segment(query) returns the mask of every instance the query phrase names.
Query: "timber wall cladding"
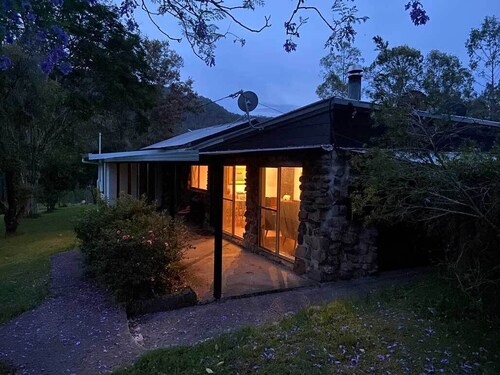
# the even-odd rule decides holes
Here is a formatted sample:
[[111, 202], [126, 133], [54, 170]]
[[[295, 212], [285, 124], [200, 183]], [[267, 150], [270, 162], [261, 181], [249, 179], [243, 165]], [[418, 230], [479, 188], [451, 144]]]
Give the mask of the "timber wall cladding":
[[313, 159], [305, 159], [303, 165], [303, 175], [301, 179], [301, 197], [299, 234], [295, 265], [296, 272], [305, 273], [311, 278], [318, 281], [328, 281], [363, 276], [377, 272], [377, 249], [376, 245], [377, 233], [375, 229], [364, 227], [349, 220], [347, 216], [348, 191], [349, 183], [349, 163], [346, 157], [339, 155], [334, 151]]

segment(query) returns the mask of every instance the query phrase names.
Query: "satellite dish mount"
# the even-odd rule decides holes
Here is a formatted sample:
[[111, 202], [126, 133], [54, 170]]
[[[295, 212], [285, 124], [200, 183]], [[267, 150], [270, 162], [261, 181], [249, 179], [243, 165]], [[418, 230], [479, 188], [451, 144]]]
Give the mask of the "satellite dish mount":
[[257, 107], [258, 103], [258, 98], [256, 94], [254, 92], [250, 91], [246, 91], [240, 90], [238, 94], [239, 94], [238, 101], [238, 107], [247, 114], [247, 118], [250, 123], [250, 118], [249, 113], [255, 109]]

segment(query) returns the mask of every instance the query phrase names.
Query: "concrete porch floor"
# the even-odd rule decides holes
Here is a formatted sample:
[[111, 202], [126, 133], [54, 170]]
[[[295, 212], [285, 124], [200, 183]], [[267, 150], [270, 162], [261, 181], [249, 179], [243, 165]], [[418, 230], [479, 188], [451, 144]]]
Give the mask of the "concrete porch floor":
[[[242, 249], [238, 246], [224, 239], [223, 248], [222, 297], [231, 297], [269, 291], [315, 285], [312, 281], [298, 275], [289, 269], [264, 257]], [[214, 238], [212, 237], [203, 237], [192, 242], [193, 248], [186, 251], [181, 262], [186, 268], [186, 276], [189, 284], [197, 294], [200, 302], [206, 302], [213, 299]]]

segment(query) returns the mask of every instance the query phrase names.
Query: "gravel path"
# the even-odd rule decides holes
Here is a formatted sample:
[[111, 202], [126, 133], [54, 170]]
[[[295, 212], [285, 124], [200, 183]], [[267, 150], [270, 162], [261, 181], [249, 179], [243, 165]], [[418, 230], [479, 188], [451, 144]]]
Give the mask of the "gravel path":
[[294, 313], [308, 306], [319, 305], [344, 297], [363, 296], [379, 289], [394, 286], [399, 286], [414, 280], [429, 272], [424, 269], [419, 270], [387, 272], [379, 276], [347, 281], [324, 284], [320, 287], [311, 287], [238, 299], [231, 299], [206, 305], [202, 305], [166, 312], [145, 315], [133, 322], [133, 331], [143, 339], [143, 345], [149, 349], [179, 345], [191, 345], [244, 326], [261, 324], [278, 320], [288, 314]]
[[35, 309], [24, 314], [0, 327], [0, 359], [13, 365], [23, 374], [94, 374], [105, 373], [113, 369], [130, 364], [144, 351], [133, 339], [128, 328], [128, 324], [124, 310], [111, 304], [105, 296], [99, 292], [95, 286], [83, 279], [80, 251], [75, 250], [52, 256], [51, 287], [51, 297]]
[[347, 296], [363, 295], [381, 288], [404, 283], [419, 278], [420, 271], [386, 273], [380, 276], [351, 281], [324, 284], [320, 287], [313, 287], [238, 299], [233, 299], [167, 312], [146, 315], [132, 322], [133, 336], [130, 332], [124, 309], [114, 306], [90, 281], [83, 279], [80, 252], [75, 250], [52, 256], [51, 287], [51, 297], [39, 306], [0, 327], [0, 359], [15, 366], [21, 374], [94, 374], [107, 373], [119, 367], [130, 365], [147, 349], [180, 345], [190, 345], [241, 327], [273, 321], [311, 305], [317, 305]]

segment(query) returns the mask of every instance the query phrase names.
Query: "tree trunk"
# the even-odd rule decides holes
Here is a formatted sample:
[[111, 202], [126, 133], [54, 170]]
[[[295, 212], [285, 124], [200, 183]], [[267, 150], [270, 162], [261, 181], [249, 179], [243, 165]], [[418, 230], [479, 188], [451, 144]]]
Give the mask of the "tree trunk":
[[19, 177], [17, 176], [15, 171], [6, 171], [5, 174], [5, 186], [6, 190], [7, 202], [4, 219], [5, 225], [5, 231], [6, 235], [12, 234], [16, 233], [19, 222], [19, 218], [24, 209], [24, 204], [20, 200], [20, 191], [21, 187], [19, 183]]

